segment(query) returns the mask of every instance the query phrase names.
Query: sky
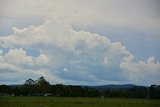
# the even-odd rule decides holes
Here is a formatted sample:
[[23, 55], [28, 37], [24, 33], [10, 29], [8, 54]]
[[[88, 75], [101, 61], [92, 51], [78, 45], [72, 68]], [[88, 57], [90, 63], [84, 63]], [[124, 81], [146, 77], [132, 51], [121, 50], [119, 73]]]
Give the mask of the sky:
[[143, 85], [160, 84], [160, 27], [160, 0], [0, 0], [0, 84], [23, 84], [25, 80], [30, 78], [35, 79], [43, 76], [52, 84], [58, 84], [56, 83], [75, 85], [94, 85], [117, 84], [130, 84]]

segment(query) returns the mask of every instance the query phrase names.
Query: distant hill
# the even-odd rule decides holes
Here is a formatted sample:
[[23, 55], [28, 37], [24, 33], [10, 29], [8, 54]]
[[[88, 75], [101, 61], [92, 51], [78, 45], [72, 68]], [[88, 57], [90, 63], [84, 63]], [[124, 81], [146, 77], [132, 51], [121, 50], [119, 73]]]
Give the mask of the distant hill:
[[21, 87], [23, 85], [19, 84], [15, 84], [11, 85], [7, 85], [13, 88], [17, 87]]
[[[112, 84], [110, 84], [108, 85], [93, 86], [87, 86], [77, 85], [75, 86], [85, 87], [96, 89], [98, 89], [100, 91], [111, 89], [118, 90], [125, 90], [130, 89], [136, 86], [137, 86], [139, 85], [129, 84], [118, 85]], [[23, 85], [21, 84], [16, 84], [12, 85], [8, 85], [13, 88], [17, 87], [21, 87]], [[62, 85], [67, 87], [68, 86], [70, 86], [70, 85]], [[72, 86], [73, 86], [75, 85], [71, 85]]]
[[119, 85], [110, 84], [108, 85], [94, 86], [90, 86], [90, 88], [94, 88], [102, 91], [103, 90], [111, 89], [115, 89], [118, 90], [116, 89], [123, 90], [124, 90], [132, 88], [138, 85], [129, 84]]

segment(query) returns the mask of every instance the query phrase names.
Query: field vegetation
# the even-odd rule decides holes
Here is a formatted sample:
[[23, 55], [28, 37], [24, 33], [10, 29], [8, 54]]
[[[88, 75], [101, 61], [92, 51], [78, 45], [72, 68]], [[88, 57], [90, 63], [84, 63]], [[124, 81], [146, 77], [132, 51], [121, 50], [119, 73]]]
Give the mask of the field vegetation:
[[81, 98], [75, 97], [77, 98], [71, 97], [73, 98], [69, 97], [16, 97], [2, 96], [4, 97], [0, 97], [0, 107], [160, 107], [160, 100], [142, 99], [129, 99], [107, 98]]

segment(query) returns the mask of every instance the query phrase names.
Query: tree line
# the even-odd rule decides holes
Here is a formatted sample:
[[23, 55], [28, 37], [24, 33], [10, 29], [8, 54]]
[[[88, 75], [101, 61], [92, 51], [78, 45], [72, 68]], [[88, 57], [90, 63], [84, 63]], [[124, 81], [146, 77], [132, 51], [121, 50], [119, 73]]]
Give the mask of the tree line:
[[60, 84], [52, 85], [48, 82], [46, 81], [44, 77], [41, 77], [36, 80], [35, 81], [31, 79], [26, 80], [24, 84], [22, 85], [16, 86], [0, 85], [0, 95], [4, 95], [23, 96], [48, 96], [67, 97], [93, 97], [118, 98], [133, 98], [152, 99], [160, 99], [160, 86], [156, 85], [152, 85], [149, 87], [139, 86], [135, 86], [131, 88], [127, 89], [107, 89], [103, 90], [94, 88], [88, 86], [84, 86], [66, 85]]

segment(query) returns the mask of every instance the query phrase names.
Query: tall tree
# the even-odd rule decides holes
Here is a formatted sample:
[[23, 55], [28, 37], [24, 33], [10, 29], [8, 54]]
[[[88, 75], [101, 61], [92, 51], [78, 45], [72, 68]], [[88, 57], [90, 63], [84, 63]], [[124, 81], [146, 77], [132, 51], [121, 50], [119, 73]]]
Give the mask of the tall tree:
[[32, 95], [36, 92], [35, 87], [35, 81], [31, 79], [27, 79], [29, 80], [26, 80], [22, 88], [23, 94], [24, 95]]
[[36, 87], [38, 88], [39, 92], [39, 93], [43, 94], [52, 92], [51, 91], [51, 84], [50, 86], [49, 82], [46, 81], [44, 77], [40, 77], [40, 79], [39, 77], [37, 81], [36, 79]]
[[160, 86], [155, 85], [151, 85], [149, 88], [149, 95], [151, 99], [160, 99]]
[[31, 79], [29, 79], [25, 81], [25, 85], [31, 86], [35, 85], [35, 81]]

